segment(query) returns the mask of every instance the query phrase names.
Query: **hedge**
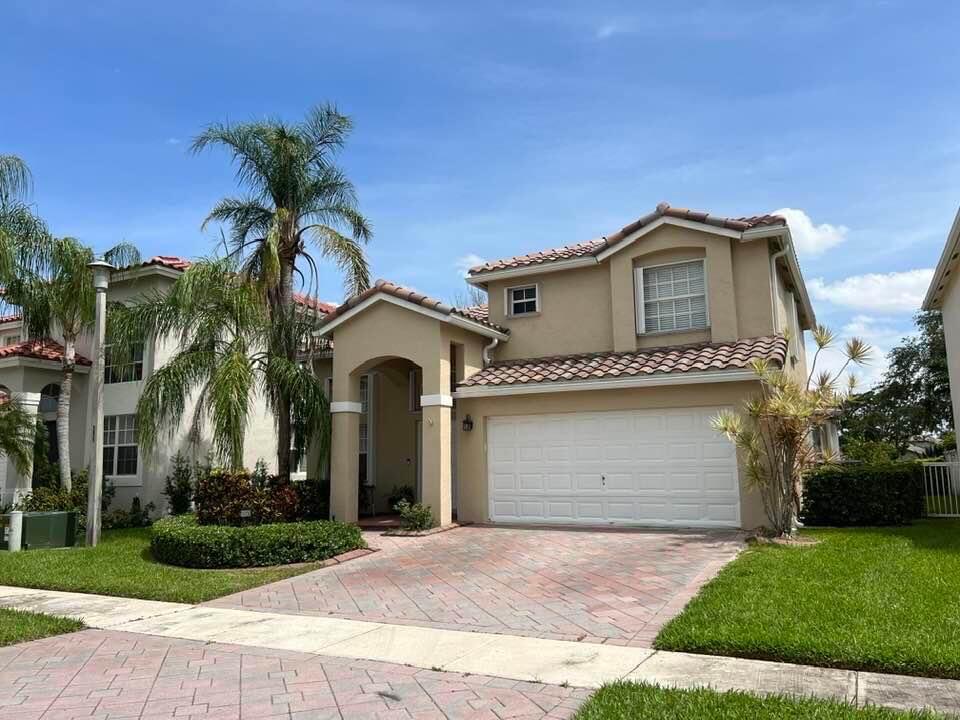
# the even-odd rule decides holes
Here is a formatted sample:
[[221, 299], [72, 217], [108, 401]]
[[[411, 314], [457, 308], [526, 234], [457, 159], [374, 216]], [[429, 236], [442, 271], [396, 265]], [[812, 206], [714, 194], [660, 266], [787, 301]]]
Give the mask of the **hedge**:
[[151, 541], [151, 551], [158, 561], [173, 565], [195, 568], [239, 568], [319, 561], [356, 549], [365, 548], [366, 544], [358, 527], [335, 521], [312, 521], [244, 526], [198, 525], [194, 515], [185, 515], [161, 519], [154, 523]]
[[913, 462], [898, 463], [833, 465], [820, 468], [805, 479], [801, 518], [806, 525], [844, 526], [903, 525], [921, 517], [925, 509], [925, 498], [922, 464]]

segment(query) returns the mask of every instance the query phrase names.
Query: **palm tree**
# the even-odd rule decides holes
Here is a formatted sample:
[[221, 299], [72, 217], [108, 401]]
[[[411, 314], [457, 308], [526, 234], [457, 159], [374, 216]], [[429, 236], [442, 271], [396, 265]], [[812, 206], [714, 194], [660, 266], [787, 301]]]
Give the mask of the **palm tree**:
[[[296, 328], [293, 294], [295, 277], [299, 274], [315, 294], [316, 260], [308, 248], [311, 243], [321, 258], [333, 260], [343, 272], [348, 293], [355, 294], [369, 287], [369, 268], [362, 248], [372, 235], [368, 221], [358, 212], [355, 188], [334, 160], [352, 129], [352, 121], [329, 104], [313, 108], [302, 123], [290, 124], [277, 120], [211, 125], [194, 140], [192, 148], [195, 153], [212, 146], [226, 147], [233, 159], [238, 183], [248, 193], [243, 197], [224, 198], [215, 206], [203, 224], [216, 221], [230, 226], [228, 249], [243, 274], [257, 280], [266, 297], [268, 313], [279, 319], [276, 326], [279, 330]], [[278, 445], [278, 473], [286, 478], [290, 470], [291, 423], [295, 400], [278, 387], [269, 387], [277, 425]], [[272, 355], [294, 362], [298, 349], [298, 337], [277, 331], [268, 339], [272, 346]]]
[[34, 441], [36, 428], [34, 417], [25, 411], [16, 397], [0, 391], [0, 457], [8, 457], [13, 461], [17, 471], [24, 475], [30, 472], [32, 466]]
[[[63, 336], [62, 380], [58, 401], [56, 422], [61, 487], [69, 491], [72, 485], [69, 432], [69, 423], [73, 378], [75, 370], [76, 344], [79, 336], [93, 328], [95, 311], [95, 294], [92, 271], [87, 267], [95, 258], [93, 251], [73, 237], [47, 239], [39, 268], [19, 266], [7, 285], [6, 295], [9, 302], [18, 306], [22, 312], [24, 326], [32, 337], [46, 337], [57, 331]], [[139, 254], [136, 248], [126, 243], [121, 243], [106, 252], [103, 258], [115, 265], [126, 265], [139, 262]]]
[[[278, 395], [294, 399], [290, 414], [304, 437], [319, 437], [324, 448], [329, 434], [328, 407], [321, 381], [306, 367], [272, 351], [278, 317], [270, 311], [262, 288], [239, 272], [238, 262], [228, 259], [198, 261], [185, 271], [165, 296], [155, 292], [132, 304], [110, 306], [108, 329], [112, 342], [123, 351], [143, 337], [176, 338], [178, 351], [146, 381], [137, 409], [138, 438], [141, 448], [149, 454], [164, 434], [172, 435], [187, 412], [190, 400], [196, 400], [190, 421], [190, 437], [196, 442], [205, 426], [211, 426], [214, 452], [222, 462], [235, 469], [243, 466], [244, 441], [253, 402], [262, 395], [272, 403]], [[282, 332], [294, 337], [309, 338], [316, 324], [309, 316], [297, 312], [291, 316], [293, 325]]]
[[[48, 235], [43, 221], [37, 217], [27, 202], [32, 188], [32, 176], [26, 164], [17, 156], [0, 154], [0, 288], [4, 287], [20, 267], [38, 268], [41, 264], [41, 257]], [[0, 296], [0, 306], [7, 304]]]

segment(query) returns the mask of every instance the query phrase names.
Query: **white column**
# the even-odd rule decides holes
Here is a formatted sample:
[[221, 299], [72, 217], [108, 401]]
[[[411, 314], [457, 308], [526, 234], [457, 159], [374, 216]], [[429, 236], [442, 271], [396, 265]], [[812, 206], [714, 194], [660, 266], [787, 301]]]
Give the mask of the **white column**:
[[103, 261], [98, 261], [89, 265], [94, 271], [94, 284], [96, 292], [94, 343], [94, 363], [90, 378], [92, 388], [91, 397], [93, 401], [89, 410], [92, 414], [93, 455], [90, 461], [88, 505], [87, 512], [86, 543], [88, 547], [97, 546], [100, 536], [102, 484], [103, 480], [103, 397], [106, 309], [106, 293], [109, 283], [111, 266]]

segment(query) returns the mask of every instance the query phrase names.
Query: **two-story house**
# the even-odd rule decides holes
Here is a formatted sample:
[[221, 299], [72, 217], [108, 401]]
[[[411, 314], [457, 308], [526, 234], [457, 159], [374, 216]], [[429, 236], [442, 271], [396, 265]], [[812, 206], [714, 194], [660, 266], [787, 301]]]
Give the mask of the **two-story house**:
[[383, 280], [326, 315], [321, 334], [333, 341], [333, 355], [314, 364], [332, 386], [331, 511], [339, 520], [356, 521], [359, 512], [385, 509], [393, 486], [411, 486], [444, 525], [456, 519], [472, 522], [755, 527], [766, 522], [758, 493], [748, 487], [735, 446], [710, 426], [720, 408], [739, 408], [760, 386], [749, 365], [752, 358], [764, 358], [806, 377], [803, 333], [816, 323], [785, 220], [777, 216], [726, 218], [665, 205], [607, 237], [491, 262], [471, 269], [467, 281], [488, 291], [489, 305], [459, 309]]
[[[114, 362], [108, 344], [105, 351], [104, 422], [104, 479], [116, 489], [114, 504], [127, 508], [135, 496], [145, 504], [152, 501], [159, 509], [165, 508], [164, 485], [172, 456], [179, 451], [188, 457], [202, 460], [211, 446], [207, 435], [194, 444], [188, 436], [191, 417], [184, 418], [148, 457], [138, 446], [136, 408], [145, 381], [176, 352], [177, 338], [149, 338], [130, 356]], [[17, 315], [0, 318], [0, 393], [17, 394], [29, 410], [38, 412], [48, 430], [52, 460], [59, 460], [56, 438], [56, 412], [62, 377], [63, 339], [54, 328], [52, 337], [28, 338]], [[75, 471], [88, 467], [93, 449], [90, 383], [92, 337], [79, 338], [71, 399], [70, 426], [71, 465]], [[140, 297], [165, 292], [190, 264], [180, 257], [158, 256], [136, 266], [113, 271], [107, 295], [108, 302], [134, 302]], [[276, 466], [276, 435], [272, 418], [264, 401], [252, 413], [245, 448], [245, 460], [250, 468], [262, 457], [270, 466]], [[0, 456], [0, 507], [13, 503], [31, 489], [31, 476], [20, 475], [8, 459]], [[301, 466], [300, 475], [305, 477], [305, 466]]]

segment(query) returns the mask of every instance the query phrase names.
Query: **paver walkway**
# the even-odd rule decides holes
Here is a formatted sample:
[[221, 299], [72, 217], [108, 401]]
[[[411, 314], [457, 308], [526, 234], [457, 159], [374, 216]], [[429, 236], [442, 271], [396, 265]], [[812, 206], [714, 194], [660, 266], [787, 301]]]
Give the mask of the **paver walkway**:
[[[199, 715], [252, 718], [308, 712], [300, 717], [325, 717], [323, 709], [306, 704], [332, 701], [344, 719], [438, 717], [437, 710], [449, 717], [522, 718], [565, 717], [586, 694], [568, 688], [592, 688], [622, 678], [661, 685], [825, 697], [862, 705], [875, 704], [907, 709], [925, 707], [944, 713], [960, 714], [960, 681], [890, 675], [726, 657], [716, 657], [615, 646], [364, 622], [344, 619], [162, 603], [0, 586], [0, 606], [47, 612], [54, 608], [102, 629], [0, 649], [0, 719], [89, 717], [106, 720], [116, 717], [163, 718]], [[66, 704], [78, 703], [81, 715]], [[111, 703], [130, 707], [109, 709]]]
[[649, 647], [660, 628], [683, 608], [697, 590], [742, 548], [739, 534], [730, 531], [680, 532], [531, 529], [472, 526], [420, 538], [391, 538], [375, 532], [365, 533], [370, 545], [381, 549], [372, 555], [209, 602], [211, 606], [328, 616], [437, 628], [644, 647]]
[[379, 720], [443, 720], [447, 718], [558, 720], [570, 717], [589, 691], [476, 675], [440, 672], [393, 664], [149, 636], [112, 631], [89, 631], [0, 648], [0, 720], [113, 720], [122, 718], [236, 720], [275, 717], [315, 720], [375, 718]]

